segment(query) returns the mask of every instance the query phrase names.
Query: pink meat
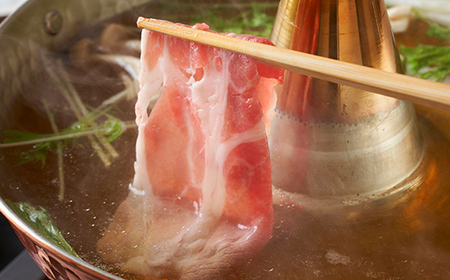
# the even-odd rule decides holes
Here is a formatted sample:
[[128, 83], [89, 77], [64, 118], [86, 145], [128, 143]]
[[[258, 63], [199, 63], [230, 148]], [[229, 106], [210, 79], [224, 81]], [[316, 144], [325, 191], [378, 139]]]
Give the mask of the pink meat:
[[[269, 152], [263, 115], [273, 108], [273, 86], [282, 81], [282, 70], [257, 63], [253, 58], [189, 42], [144, 30], [142, 38], [142, 50], [141, 89], [136, 106], [137, 121], [139, 132], [136, 148], [137, 152], [136, 173], [130, 195], [118, 209], [115, 219], [98, 244], [97, 250], [107, 261], [123, 263], [122, 271], [162, 278], [199, 279], [224, 278], [249, 264], [251, 259], [262, 249], [271, 236], [273, 216], [272, 208], [271, 173]], [[151, 98], [159, 91], [163, 83], [161, 94], [152, 112], [148, 115], [147, 108]], [[247, 35], [227, 35], [268, 44], [268, 39]], [[207, 24], [197, 24], [193, 27], [209, 31]]]

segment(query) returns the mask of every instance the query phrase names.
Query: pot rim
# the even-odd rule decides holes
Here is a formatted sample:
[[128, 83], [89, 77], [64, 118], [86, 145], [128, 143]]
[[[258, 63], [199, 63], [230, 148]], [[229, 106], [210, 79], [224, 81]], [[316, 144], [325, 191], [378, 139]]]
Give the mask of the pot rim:
[[15, 213], [4, 200], [4, 199], [0, 197], [0, 211], [16, 229], [20, 230], [23, 233], [34, 243], [38, 245], [52, 253], [56, 255], [66, 262], [78, 268], [88, 268], [86, 269], [80, 269], [85, 271], [88, 270], [90, 275], [109, 279], [113, 279], [118, 280], [123, 279], [100, 269], [79, 258], [77, 258], [57, 246], [44, 237], [30, 226]]

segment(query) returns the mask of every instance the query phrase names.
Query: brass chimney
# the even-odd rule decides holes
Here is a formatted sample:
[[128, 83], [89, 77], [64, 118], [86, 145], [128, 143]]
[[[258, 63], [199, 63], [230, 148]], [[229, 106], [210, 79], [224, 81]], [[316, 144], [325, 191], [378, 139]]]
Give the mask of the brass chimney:
[[[424, 154], [423, 141], [419, 130], [415, 112], [412, 104], [388, 97], [338, 84], [324, 81], [287, 71], [284, 85], [279, 91], [275, 117], [273, 121], [270, 139], [274, 187], [284, 192], [304, 194], [313, 197], [323, 198], [327, 197], [372, 196], [388, 191], [411, 175], [421, 162]], [[271, 39], [277, 46], [393, 72], [403, 72], [383, 0], [281, 0], [272, 33]]]

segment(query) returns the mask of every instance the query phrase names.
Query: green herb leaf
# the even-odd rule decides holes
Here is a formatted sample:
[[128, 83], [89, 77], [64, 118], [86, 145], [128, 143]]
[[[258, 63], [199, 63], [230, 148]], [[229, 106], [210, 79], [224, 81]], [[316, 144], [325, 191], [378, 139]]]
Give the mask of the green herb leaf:
[[19, 156], [21, 160], [18, 165], [21, 165], [30, 162], [34, 162], [36, 163], [40, 161], [41, 163], [41, 168], [44, 168], [46, 162], [46, 158], [47, 154], [52, 148], [56, 147], [56, 143], [52, 142], [48, 142], [41, 144], [37, 144], [31, 149], [27, 151], [21, 152], [20, 151]]
[[[19, 155], [20, 161], [17, 165], [21, 165], [30, 162], [38, 163], [39, 161], [41, 164], [41, 168], [44, 168], [48, 152], [56, 151], [58, 141], [49, 141], [41, 143], [35, 143], [32, 148], [26, 151], [16, 153]], [[12, 143], [37, 140], [54, 136], [58, 136], [70, 133], [69, 131], [65, 131], [60, 133], [50, 134], [38, 134], [11, 130], [7, 130], [2, 132], [4, 137], [3, 142], [6, 143]], [[68, 141], [61, 141], [64, 148]]]
[[105, 122], [103, 126], [103, 135], [108, 136], [107, 141], [110, 142], [114, 141], [116, 139], [121, 135], [123, 131], [122, 124], [119, 120], [115, 118], [110, 116]]
[[257, 3], [252, 3], [252, 13], [250, 22], [249, 26], [254, 29], [257, 29], [252, 34], [263, 37], [269, 38], [271, 31], [275, 18], [274, 16], [270, 16], [265, 13]]
[[[207, 10], [206, 6], [203, 8], [201, 13], [189, 16], [186, 23], [193, 24], [200, 22], [204, 22], [209, 25], [210, 29], [223, 33], [249, 34], [269, 38], [271, 30], [275, 17], [267, 14], [266, 10], [277, 8], [276, 4], [271, 4], [254, 2], [245, 7], [241, 7], [238, 13], [236, 13], [236, 7], [229, 7], [221, 5], [220, 4], [215, 6], [209, 5]], [[172, 11], [177, 8], [169, 3], [162, 3], [163, 7], [168, 11]], [[171, 18], [170, 15], [164, 17], [168, 20], [179, 20], [180, 15], [177, 14], [178, 16]], [[199, 8], [188, 4], [186, 4], [186, 7], [193, 8]], [[226, 18], [231, 13], [235, 13], [236, 15]]]
[[[41, 163], [42, 169], [45, 165], [47, 156], [49, 152], [56, 152], [57, 148], [58, 142], [62, 143], [62, 149], [67, 146], [69, 139], [74, 142], [78, 139], [74, 135], [90, 130], [103, 135], [107, 137], [106, 141], [109, 143], [117, 139], [123, 132], [122, 122], [113, 116], [108, 115], [108, 119], [103, 123], [102, 128], [92, 128], [85, 119], [78, 122], [60, 132], [51, 134], [37, 134], [28, 132], [24, 132], [12, 130], [7, 130], [2, 132], [3, 139], [3, 143], [15, 143], [29, 141], [33, 146], [31, 149], [18, 153], [20, 160], [18, 166], [29, 162]], [[41, 143], [33, 142], [33, 140], [40, 140], [44, 140], [46, 141]], [[61, 140], [61, 136], [64, 137], [65, 135], [69, 136], [65, 139]]]
[[6, 201], [11, 208], [26, 222], [35, 230], [50, 241], [62, 249], [76, 257], [80, 258], [75, 251], [67, 242], [63, 236], [62, 232], [59, 230], [49, 216], [47, 211], [43, 208], [36, 209], [29, 204], [25, 202], [12, 202], [6, 199]]
[[440, 39], [450, 39], [450, 26], [442, 26], [435, 22], [431, 21], [426, 21], [429, 26], [429, 30], [428, 28], [426, 35], [431, 36]]
[[[402, 46], [401, 51], [405, 58], [407, 73], [413, 76], [419, 75], [418, 76], [425, 79], [434, 79], [435, 81], [442, 82], [450, 73], [450, 46], [442, 46], [420, 45], [412, 48]], [[431, 70], [426, 70], [427, 66], [431, 68]]]
[[44, 135], [41, 134], [30, 133], [13, 130], [6, 130], [2, 132], [2, 133], [4, 137], [3, 142], [6, 143], [11, 143], [25, 141], [38, 139]]

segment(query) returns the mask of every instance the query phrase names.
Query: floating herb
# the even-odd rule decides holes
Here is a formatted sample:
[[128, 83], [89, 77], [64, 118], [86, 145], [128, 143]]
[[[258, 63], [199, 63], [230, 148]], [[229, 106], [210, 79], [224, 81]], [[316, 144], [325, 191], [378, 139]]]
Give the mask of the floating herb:
[[[84, 105], [78, 105], [83, 107], [84, 115], [81, 114], [74, 104], [72, 104], [78, 116], [79, 120], [63, 130], [49, 134], [40, 134], [11, 130], [2, 131], [3, 143], [0, 143], [0, 148], [4, 148], [28, 145], [34, 145], [30, 150], [19, 153], [20, 159], [19, 165], [29, 162], [40, 162], [44, 168], [48, 152], [58, 153], [58, 141], [62, 149], [67, 145], [69, 140], [74, 141], [81, 137], [87, 136], [92, 146], [106, 166], [110, 165], [109, 157], [103, 151], [98, 142], [94, 140], [94, 135], [101, 140], [101, 143], [113, 158], [119, 156], [109, 143], [118, 138], [127, 128], [136, 127], [135, 121], [123, 122], [107, 113], [118, 102], [122, 100], [132, 93], [136, 91], [134, 81], [126, 76], [122, 76], [122, 80], [126, 88], [122, 91], [104, 101], [99, 107], [95, 108], [88, 112]], [[60, 89], [64, 94], [70, 103], [76, 103], [74, 101], [64, 89]], [[102, 123], [97, 120], [104, 117], [108, 119]], [[70, 91], [74, 92], [74, 88], [70, 86]], [[82, 102], [77, 96], [78, 103]]]
[[2, 132], [4, 138], [3, 142], [6, 143], [10, 143], [26, 141], [32, 141], [38, 139], [43, 136], [42, 134], [28, 133], [20, 131], [12, 130], [6, 130]]
[[[263, 3], [254, 2], [250, 3], [246, 3], [229, 5], [217, 4], [196, 4], [196, 6], [188, 4], [184, 5], [182, 9], [191, 8], [196, 10], [202, 7], [202, 12], [193, 14], [189, 16], [184, 23], [192, 25], [196, 23], [203, 22], [207, 23], [212, 30], [225, 33], [250, 34], [268, 38], [275, 18], [274, 15], [269, 14], [269, 11], [274, 11], [278, 4], [276, 3]], [[180, 4], [174, 5], [170, 3], [161, 3], [162, 7], [168, 11], [173, 11], [178, 8], [180, 8]], [[167, 16], [164, 18], [172, 21], [180, 21], [180, 15], [177, 14], [175, 17]], [[238, 14], [235, 10], [239, 10]], [[181, 15], [181, 20], [184, 18]]]
[[25, 202], [12, 202], [6, 199], [6, 201], [11, 208], [13, 210], [26, 222], [35, 230], [44, 237], [65, 251], [74, 256], [80, 258], [75, 251], [67, 242], [64, 237], [62, 233], [56, 226], [49, 216], [47, 211], [43, 208], [36, 209], [29, 204]]
[[[28, 133], [19, 131], [11, 130], [7, 130], [2, 132], [3, 138], [4, 136], [3, 142], [5, 143], [14, 145], [14, 143], [19, 143], [23, 142], [28, 143], [34, 143], [32, 149], [25, 151], [19, 153], [20, 162], [17, 164], [20, 165], [30, 162], [41, 163], [42, 169], [45, 165], [47, 154], [48, 152], [55, 151], [58, 147], [58, 141], [48, 141], [41, 143], [35, 143], [37, 139], [41, 139], [55, 135], [63, 135], [68, 132], [57, 133], [53, 134], [42, 134]], [[61, 148], [65, 147], [68, 141], [63, 141]]]
[[210, 28], [219, 32], [227, 32], [239, 34], [247, 33], [251, 33], [252, 35], [264, 37], [269, 38], [271, 30], [275, 17], [267, 14], [264, 12], [264, 8], [257, 3], [252, 3], [251, 10], [242, 13], [232, 18], [228, 19], [224, 19], [220, 17], [216, 16], [216, 14], [212, 12], [206, 16], [207, 20], [209, 18], [208, 24], [211, 24]]
[[407, 47], [401, 46], [401, 51], [405, 59], [407, 72], [409, 75], [418, 76], [424, 79], [434, 79], [435, 81], [442, 82], [450, 73], [450, 46], [419, 45], [416, 47]]
[[107, 137], [107, 141], [110, 142], [114, 141], [116, 139], [121, 135], [123, 131], [122, 124], [118, 119], [111, 116], [108, 117], [103, 126], [103, 135]]
[[440, 82], [444, 81], [446, 77], [450, 74], [450, 45], [448, 45], [450, 37], [450, 27], [442, 26], [437, 23], [424, 18], [415, 10], [416, 17], [426, 22], [429, 27], [426, 33], [429, 36], [442, 40], [440, 45], [426, 45], [420, 44], [416, 47], [409, 47], [401, 46], [400, 50], [404, 58], [406, 67], [406, 71], [409, 75], [416, 76], [425, 79], [431, 79]]
[[67, 145], [69, 140], [74, 141], [81, 137], [94, 134], [101, 134], [107, 137], [107, 141], [111, 142], [118, 138], [122, 132], [129, 128], [137, 127], [134, 121], [124, 122], [110, 116], [108, 118], [99, 128], [93, 129], [87, 126], [82, 122], [78, 122], [61, 132], [48, 134], [38, 134], [12, 130], [8, 130], [2, 131], [3, 143], [0, 143], [0, 148], [6, 148], [27, 145], [33, 145], [33, 148], [28, 151], [20, 153], [22, 158], [27, 160], [20, 163], [25, 163], [31, 161], [40, 161], [45, 165], [45, 156], [47, 152], [52, 152], [56, 146], [56, 142], [63, 140], [64, 145]]
[[[65, 142], [61, 141], [56, 141], [56, 152], [58, 160], [58, 167], [59, 189], [59, 196], [58, 201], [64, 201], [65, 187], [64, 171], [63, 164], [63, 149], [65, 146]], [[48, 117], [52, 128], [55, 134], [59, 132], [53, 113], [51, 113], [50, 108], [48, 102], [44, 99], [42, 102], [45, 108], [46, 113]]]
[[429, 37], [430, 36], [440, 39], [450, 39], [450, 26], [442, 26], [438, 24], [435, 22], [427, 20], [428, 21], [426, 21], [429, 26], [429, 28], [426, 33]]
[[41, 168], [44, 168], [46, 162], [47, 154], [48, 152], [57, 148], [57, 143], [55, 142], [45, 142], [47, 143], [40, 144], [36, 144], [33, 149], [26, 151], [20, 153], [20, 159], [21, 159], [18, 165], [21, 165], [30, 162], [38, 163], [40, 160], [41, 164]]

